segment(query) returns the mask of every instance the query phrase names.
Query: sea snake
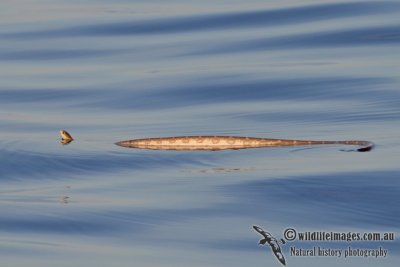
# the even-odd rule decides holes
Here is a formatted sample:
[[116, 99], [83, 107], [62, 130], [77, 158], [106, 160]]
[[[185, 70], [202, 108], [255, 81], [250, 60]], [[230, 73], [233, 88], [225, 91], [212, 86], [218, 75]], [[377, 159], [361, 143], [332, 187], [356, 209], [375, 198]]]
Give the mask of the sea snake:
[[[116, 145], [129, 148], [160, 150], [216, 150], [256, 148], [292, 146], [324, 145], [335, 144], [339, 144], [359, 146], [357, 151], [362, 152], [370, 151], [374, 147], [374, 143], [367, 141], [360, 141], [356, 140], [348, 141], [322, 141], [300, 140], [276, 139], [248, 137], [226, 136], [179, 136], [177, 137], [166, 137], [154, 138], [136, 139], [117, 142]], [[73, 141], [72, 137], [66, 130], [60, 130], [61, 144], [68, 144]]]
[[176, 137], [170, 137], [150, 138], [129, 140], [117, 142], [115, 144], [123, 147], [143, 149], [162, 150], [217, 150], [234, 149], [257, 148], [273, 147], [294, 146], [323, 145], [338, 144], [360, 146], [356, 151], [363, 152], [370, 151], [374, 146], [373, 142], [353, 140], [349, 141], [322, 141], [300, 140], [276, 139], [248, 137], [226, 136], [180, 136]]

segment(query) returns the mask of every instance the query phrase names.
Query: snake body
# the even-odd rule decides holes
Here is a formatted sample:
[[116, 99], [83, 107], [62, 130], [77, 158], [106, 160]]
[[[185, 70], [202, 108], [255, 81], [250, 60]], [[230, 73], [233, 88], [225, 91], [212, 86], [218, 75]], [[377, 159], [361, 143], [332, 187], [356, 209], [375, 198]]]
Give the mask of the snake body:
[[262, 138], [229, 136], [180, 136], [176, 137], [172, 137], [150, 138], [129, 140], [117, 142], [116, 145], [129, 148], [160, 150], [214, 150], [237, 149], [272, 147], [295, 146], [322, 145], [332, 145], [337, 144], [359, 146], [357, 151], [362, 152], [370, 151], [374, 146], [373, 142], [356, 140], [346, 141], [323, 141], [301, 140], [278, 139]]
[[[361, 147], [356, 150], [362, 152], [370, 151], [374, 146], [373, 142], [356, 140], [346, 141], [325, 141], [303, 140], [276, 139], [248, 137], [228, 136], [179, 136], [177, 137], [171, 137], [149, 138], [128, 140], [115, 143], [117, 145], [124, 147], [141, 149], [164, 150], [215, 150], [238, 149], [255, 148], [272, 147], [295, 146], [322, 145], [329, 145], [338, 144], [358, 146]], [[73, 141], [72, 137], [66, 130], [60, 130], [61, 144], [68, 144]]]

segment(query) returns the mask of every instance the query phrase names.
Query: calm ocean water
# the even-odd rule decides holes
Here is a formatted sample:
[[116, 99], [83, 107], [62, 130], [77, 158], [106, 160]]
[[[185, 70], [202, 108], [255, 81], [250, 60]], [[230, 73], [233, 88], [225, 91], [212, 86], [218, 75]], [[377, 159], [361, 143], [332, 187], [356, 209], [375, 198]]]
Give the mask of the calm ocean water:
[[[284, 230], [290, 227], [302, 231], [395, 233], [394, 241], [324, 242], [295, 241], [280, 245], [288, 266], [398, 266], [400, 258], [400, 155], [400, 2], [396, 1], [216, 1], [126, 1], [63, 1], [6, 1], [0, 3], [0, 266], [280, 266], [270, 248], [256, 245], [262, 237], [251, 228], [257, 224], [278, 239], [282, 238]], [[297, 147], [211, 152], [146, 151], [117, 147], [114, 142], [134, 138], [205, 134], [324, 140], [371, 140], [377, 147], [370, 153], [342, 152], [343, 146]], [[389, 253], [385, 258], [363, 257], [317, 257], [292, 255], [291, 247], [307, 249], [314, 246], [336, 249], [386, 249]], [[67, 146], [59, 144], [58, 131], [63, 128], [69, 130], [76, 140]]]

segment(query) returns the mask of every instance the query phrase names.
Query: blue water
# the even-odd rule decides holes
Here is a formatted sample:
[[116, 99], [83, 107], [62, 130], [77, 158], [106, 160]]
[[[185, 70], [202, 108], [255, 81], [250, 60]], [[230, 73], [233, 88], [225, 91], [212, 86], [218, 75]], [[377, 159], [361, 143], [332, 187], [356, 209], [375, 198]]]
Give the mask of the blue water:
[[[396, 1], [308, 1], [179, 1], [55, 1], [2, 1], [0, 15], [0, 266], [280, 266], [269, 248], [256, 245], [261, 237], [251, 227], [257, 224], [280, 240], [285, 229], [291, 227], [300, 231], [393, 232], [396, 236], [395, 241], [331, 242], [289, 242], [281, 247], [288, 266], [397, 266], [400, 259], [400, 164], [400, 3]], [[293, 147], [228, 151], [150, 151], [121, 148], [113, 144], [118, 141], [135, 138], [207, 134], [319, 140], [371, 140], [377, 147], [369, 153], [342, 152], [343, 146]], [[386, 248], [390, 254], [385, 258], [294, 257], [289, 254], [292, 245], [305, 248], [316, 245], [334, 248]], [[67, 129], [76, 140], [65, 146], [59, 143], [59, 129]]]

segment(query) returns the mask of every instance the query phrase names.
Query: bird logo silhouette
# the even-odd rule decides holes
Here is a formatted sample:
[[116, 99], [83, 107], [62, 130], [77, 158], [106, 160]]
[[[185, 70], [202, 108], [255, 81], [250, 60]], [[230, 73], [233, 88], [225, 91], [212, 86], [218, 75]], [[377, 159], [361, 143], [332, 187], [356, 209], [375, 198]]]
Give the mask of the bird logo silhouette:
[[272, 251], [281, 264], [286, 265], [286, 262], [282, 252], [279, 244], [285, 244], [285, 241], [282, 239], [278, 241], [277, 239], [273, 237], [270, 233], [265, 231], [261, 228], [257, 226], [253, 226], [254, 230], [261, 234], [264, 238], [259, 241], [259, 245], [264, 245], [267, 243], [269, 244], [272, 250]]

